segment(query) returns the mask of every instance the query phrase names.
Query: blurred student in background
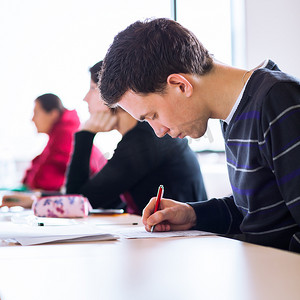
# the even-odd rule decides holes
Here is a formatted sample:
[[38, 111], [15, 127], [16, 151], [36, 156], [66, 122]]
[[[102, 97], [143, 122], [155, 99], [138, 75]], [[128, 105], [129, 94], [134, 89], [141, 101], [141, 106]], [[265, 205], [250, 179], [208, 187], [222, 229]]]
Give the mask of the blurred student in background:
[[[90, 69], [91, 76], [90, 89], [84, 100], [89, 104], [90, 118], [75, 135], [75, 143], [73, 156], [68, 171], [66, 189], [68, 194], [73, 193], [82, 194], [88, 198], [93, 208], [118, 208], [126, 203], [126, 212], [140, 214], [152, 195], [156, 193], [159, 185], [163, 184], [165, 188], [164, 197], [178, 199], [183, 202], [206, 200], [207, 198], [200, 167], [196, 157], [188, 145], [187, 140], [173, 139], [169, 136], [159, 139], [150, 126], [146, 123], [137, 122], [130, 114], [120, 108], [113, 110], [104, 105], [97, 86], [98, 74], [101, 69], [102, 64], [101, 60]], [[103, 168], [95, 176], [90, 177], [89, 155], [91, 151], [94, 138], [97, 132], [106, 132], [114, 129], [118, 130], [122, 136], [112, 157]]]
[[[31, 163], [31, 167], [27, 170], [23, 182], [29, 189], [36, 189], [48, 191], [59, 191], [62, 187], [65, 181], [65, 174], [72, 150], [73, 138], [74, 133], [78, 130], [80, 123], [76, 110], [67, 110], [63, 105], [59, 97], [53, 94], [45, 94], [38, 97], [35, 101], [34, 113], [32, 119], [37, 129], [38, 133], [46, 133], [49, 137], [48, 142], [42, 153], [33, 159]], [[92, 147], [92, 158], [90, 161], [90, 175], [96, 173], [106, 163], [105, 159], [96, 147]]]
[[[32, 160], [31, 165], [26, 172], [23, 181], [25, 188], [31, 191], [40, 191], [44, 193], [60, 192], [65, 182], [65, 176], [68, 163], [71, 155], [73, 144], [73, 138], [74, 134], [78, 129], [80, 122], [76, 110], [69, 110], [64, 107], [60, 98], [53, 94], [49, 93], [38, 96], [35, 102], [33, 116], [32, 120], [36, 127], [38, 133], [44, 133], [48, 135], [49, 139], [42, 153], [37, 156]], [[7, 206], [18, 205], [29, 207], [32, 203], [31, 194], [16, 193], [16, 194], [4, 196], [2, 205], [9, 205]], [[99, 150], [94, 145], [91, 149], [91, 156], [89, 168], [89, 175], [91, 176], [100, 170], [105, 165], [106, 160]], [[12, 199], [16, 200], [16, 203], [10, 200]]]

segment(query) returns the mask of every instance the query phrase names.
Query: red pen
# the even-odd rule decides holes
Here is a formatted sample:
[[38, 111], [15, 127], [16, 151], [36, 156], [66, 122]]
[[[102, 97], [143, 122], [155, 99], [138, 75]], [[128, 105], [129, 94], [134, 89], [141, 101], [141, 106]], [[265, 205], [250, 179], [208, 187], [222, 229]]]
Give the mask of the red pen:
[[[157, 197], [156, 198], [156, 202], [155, 206], [154, 213], [157, 212], [160, 206], [160, 202], [164, 191], [164, 189], [163, 185], [160, 185], [158, 189]], [[155, 226], [154, 224], [151, 228], [151, 232], [153, 232], [155, 227]]]

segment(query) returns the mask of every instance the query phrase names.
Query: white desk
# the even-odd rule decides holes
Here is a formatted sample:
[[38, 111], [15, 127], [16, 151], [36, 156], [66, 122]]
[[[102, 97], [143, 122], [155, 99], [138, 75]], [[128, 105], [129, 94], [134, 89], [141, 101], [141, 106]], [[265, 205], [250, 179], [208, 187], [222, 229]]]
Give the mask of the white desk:
[[[139, 299], [150, 300], [187, 300], [200, 299], [255, 300], [300, 299], [300, 255], [265, 247], [258, 246], [215, 236], [204, 237], [156, 239], [124, 240], [82, 243], [29, 246], [0, 246], [0, 300], [17, 300], [21, 299], [40, 300], [56, 299], [89, 300], [134, 300]], [[135, 216], [114, 217], [114, 220], [135, 220], [140, 218]]]

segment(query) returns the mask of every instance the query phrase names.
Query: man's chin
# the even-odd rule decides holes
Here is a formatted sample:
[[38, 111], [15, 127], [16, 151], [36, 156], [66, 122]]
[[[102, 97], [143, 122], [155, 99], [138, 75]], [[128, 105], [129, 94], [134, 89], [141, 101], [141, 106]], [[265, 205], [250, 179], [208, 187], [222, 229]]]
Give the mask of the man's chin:
[[191, 137], [189, 138], [196, 139], [200, 138], [204, 135], [194, 133], [187, 136]]

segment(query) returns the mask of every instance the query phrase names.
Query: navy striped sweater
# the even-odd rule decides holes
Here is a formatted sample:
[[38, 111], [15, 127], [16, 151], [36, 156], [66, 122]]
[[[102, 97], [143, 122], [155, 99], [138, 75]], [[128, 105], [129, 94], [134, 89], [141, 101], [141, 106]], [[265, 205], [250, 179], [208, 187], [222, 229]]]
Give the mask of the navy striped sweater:
[[259, 244], [293, 251], [300, 252], [300, 84], [298, 80], [280, 71], [274, 63], [269, 61], [267, 67], [255, 71], [248, 82], [241, 100], [231, 121], [223, 132], [224, 137], [228, 169], [233, 196], [220, 199], [212, 199], [203, 203], [191, 203], [197, 213], [197, 228], [203, 230], [224, 234], [243, 233], [246, 241]]

